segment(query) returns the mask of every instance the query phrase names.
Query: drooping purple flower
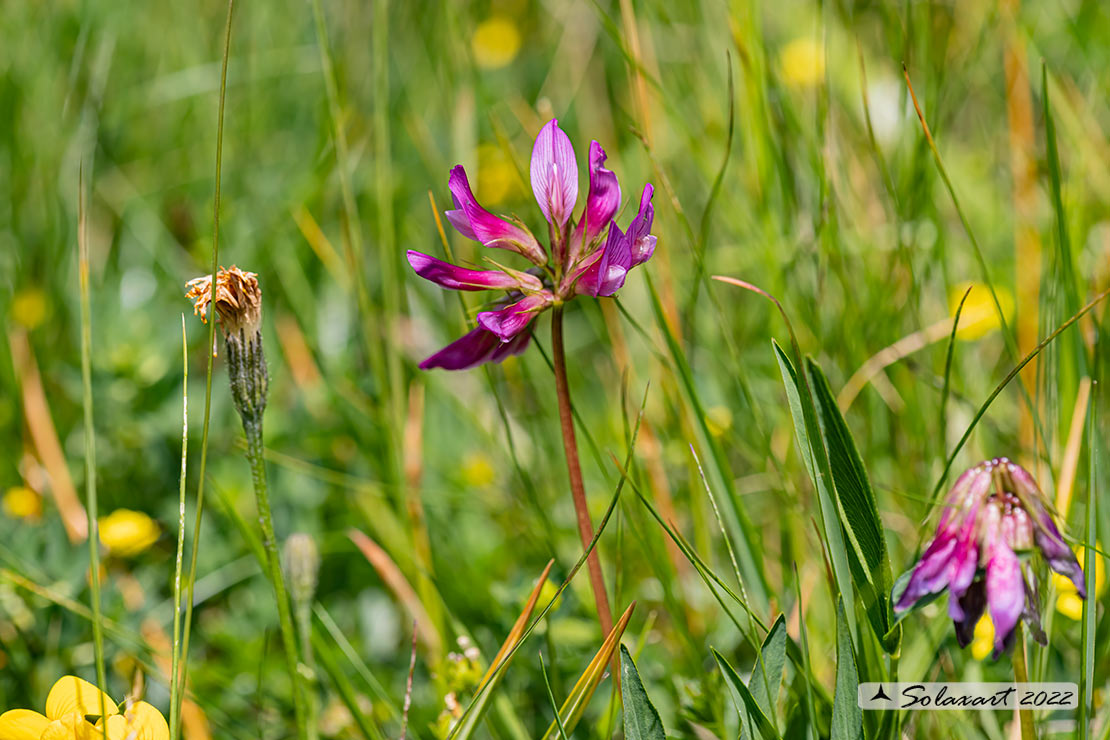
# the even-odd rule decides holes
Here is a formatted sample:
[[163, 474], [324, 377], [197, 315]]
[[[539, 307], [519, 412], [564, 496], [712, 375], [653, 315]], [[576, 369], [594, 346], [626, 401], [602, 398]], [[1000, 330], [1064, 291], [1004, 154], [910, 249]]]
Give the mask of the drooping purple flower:
[[654, 217], [652, 184], [644, 185], [638, 210], [625, 233], [613, 221], [621, 205], [621, 189], [615, 174], [603, 166], [607, 155], [597, 140], [591, 143], [589, 154], [589, 190], [582, 213], [576, 223], [572, 217], [578, 197], [578, 167], [571, 142], [553, 118], [541, 129], [533, 148], [530, 171], [533, 191], [554, 240], [547, 250], [519, 219], [496, 216], [478, 205], [462, 165], [452, 168], [448, 182], [455, 208], [444, 214], [459, 233], [488, 247], [510, 250], [526, 257], [534, 266], [524, 272], [493, 263], [497, 269], [482, 270], [460, 267], [416, 251], [407, 251], [409, 263], [418, 275], [444, 288], [464, 291], [505, 290], [505, 297], [477, 315], [478, 327], [425, 360], [419, 367], [459, 370], [501, 360], [524, 351], [530, 339], [530, 325], [539, 314], [580, 294], [598, 297], [613, 296], [624, 284], [628, 271], [651, 258], [657, 239], [651, 232]]
[[963, 647], [970, 643], [976, 622], [988, 610], [995, 628], [995, 657], [1009, 646], [1018, 620], [1026, 621], [1034, 638], [1043, 644], [1046, 639], [1040, 625], [1038, 584], [1032, 557], [1039, 551], [1049, 567], [1073, 581], [1080, 596], [1085, 597], [1083, 573], [1074, 554], [1064, 541], [1032, 476], [1017, 464], [1003, 457], [983, 462], [965, 472], [951, 488], [935, 534], [918, 561], [894, 609], [902, 612], [925, 598], [949, 590], [949, 616], [953, 619], [958, 643]]

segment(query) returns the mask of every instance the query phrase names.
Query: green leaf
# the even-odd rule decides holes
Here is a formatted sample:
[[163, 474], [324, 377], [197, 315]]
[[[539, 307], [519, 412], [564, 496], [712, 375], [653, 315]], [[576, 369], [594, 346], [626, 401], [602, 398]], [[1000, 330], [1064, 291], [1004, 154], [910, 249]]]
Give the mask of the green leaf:
[[776, 728], [764, 713], [747, 686], [728, 662], [718, 651], [712, 649], [713, 654], [726, 679], [731, 691], [734, 704], [745, 727], [750, 722], [765, 740], [780, 740], [781, 736]]
[[847, 623], [845, 608], [842, 597], [837, 603], [837, 666], [831, 730], [831, 740], [861, 740], [863, 736], [862, 711], [858, 704], [858, 674], [853, 650], [851, 632]]
[[650, 700], [643, 686], [636, 666], [626, 647], [621, 643], [621, 670], [624, 729], [626, 740], [665, 740], [666, 736], [662, 722], [656, 709]]
[[786, 658], [786, 647], [787, 637], [784, 615], [780, 614], [775, 621], [762, 644], [760, 654], [748, 685], [755, 700], [767, 717], [775, 717], [775, 708], [782, 680], [782, 676]]
[[[853, 592], [851, 574], [841, 526], [836, 515], [836, 509], [830, 490], [832, 479], [827, 452], [823, 444], [814, 445], [810, 441], [821, 437], [813, 397], [805, 380], [801, 384], [793, 365], [778, 343], [771, 340], [779, 364], [793, 421], [799, 450], [817, 492], [822, 528], [838, 591], [852, 598]], [[854, 632], [855, 618], [853, 610], [848, 616]]]
[[807, 359], [807, 370], [811, 379], [824, 443], [827, 449], [840, 518], [848, 541], [849, 563], [854, 581], [875, 634], [888, 652], [896, 652], [900, 644], [901, 631], [893, 628], [893, 616], [889, 599], [892, 583], [891, 569], [876, 500], [857, 448], [825, 376], [818, 364], [813, 359]]

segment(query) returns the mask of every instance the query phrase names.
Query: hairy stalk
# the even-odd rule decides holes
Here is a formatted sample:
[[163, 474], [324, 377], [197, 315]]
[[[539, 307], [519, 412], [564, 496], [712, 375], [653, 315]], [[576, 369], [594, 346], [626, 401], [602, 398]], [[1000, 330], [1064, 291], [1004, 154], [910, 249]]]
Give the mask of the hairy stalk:
[[[594, 533], [588, 510], [582, 477], [566, 372], [565, 354], [563, 338], [563, 306], [559, 305], [554, 308], [552, 320], [552, 349], [558, 408], [572, 495], [577, 517], [578, 530], [584, 548], [588, 548], [594, 537]], [[603, 573], [596, 550], [591, 550], [587, 560], [588, 572], [603, 635], [608, 635], [612, 630], [612, 616], [605, 588]]]
[[[90, 585], [92, 608], [92, 622], [97, 683], [101, 690], [99, 696], [101, 717], [106, 714], [104, 692], [108, 690], [106, 681], [100, 587], [100, 570], [95, 450], [91, 380], [91, 319], [89, 289], [89, 271], [83, 175], [79, 179], [79, 220], [78, 231], [80, 310], [81, 322], [81, 351], [86, 481], [86, 504], [90, 565]], [[103, 731], [105, 739], [107, 730], [106, 724]]]
[[269, 379], [262, 347], [262, 334], [256, 329], [250, 334], [243, 328], [236, 333], [229, 333], [226, 338], [227, 361], [233, 401], [240, 415], [246, 439], [246, 456], [250, 465], [268, 574], [276, 598], [282, 642], [292, 685], [295, 719], [300, 739], [307, 738], [302, 675], [298, 669], [298, 651], [289, 598], [286, 588], [273, 523], [264, 459], [263, 434], [263, 415], [266, 403]]

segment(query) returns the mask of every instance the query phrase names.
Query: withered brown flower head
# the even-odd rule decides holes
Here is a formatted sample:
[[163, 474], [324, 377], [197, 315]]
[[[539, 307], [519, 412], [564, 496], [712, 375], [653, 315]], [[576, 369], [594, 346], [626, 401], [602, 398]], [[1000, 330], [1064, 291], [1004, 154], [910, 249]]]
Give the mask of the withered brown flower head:
[[211, 276], [207, 275], [193, 279], [187, 283], [188, 290], [186, 297], [194, 301], [194, 314], [200, 316], [206, 323], [209, 305], [214, 302], [225, 335], [237, 334], [242, 330], [251, 335], [259, 329], [262, 306], [260, 288], [256, 273], [244, 272], [234, 265], [229, 269], [220, 268], [216, 276], [217, 287], [214, 298], [211, 286]]

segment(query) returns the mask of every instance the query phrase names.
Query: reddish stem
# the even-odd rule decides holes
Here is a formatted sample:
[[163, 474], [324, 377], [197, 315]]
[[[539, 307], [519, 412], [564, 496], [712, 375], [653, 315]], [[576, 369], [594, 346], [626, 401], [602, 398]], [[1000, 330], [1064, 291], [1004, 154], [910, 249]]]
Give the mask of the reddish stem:
[[[590, 518], [583, 484], [566, 373], [565, 353], [563, 339], [563, 306], [554, 307], [552, 322], [552, 349], [558, 407], [572, 496], [576, 512], [579, 533], [584, 549], [589, 547], [594, 537], [594, 531]], [[606, 638], [612, 630], [613, 622], [598, 555], [596, 548], [589, 552], [586, 564], [603, 634]]]

